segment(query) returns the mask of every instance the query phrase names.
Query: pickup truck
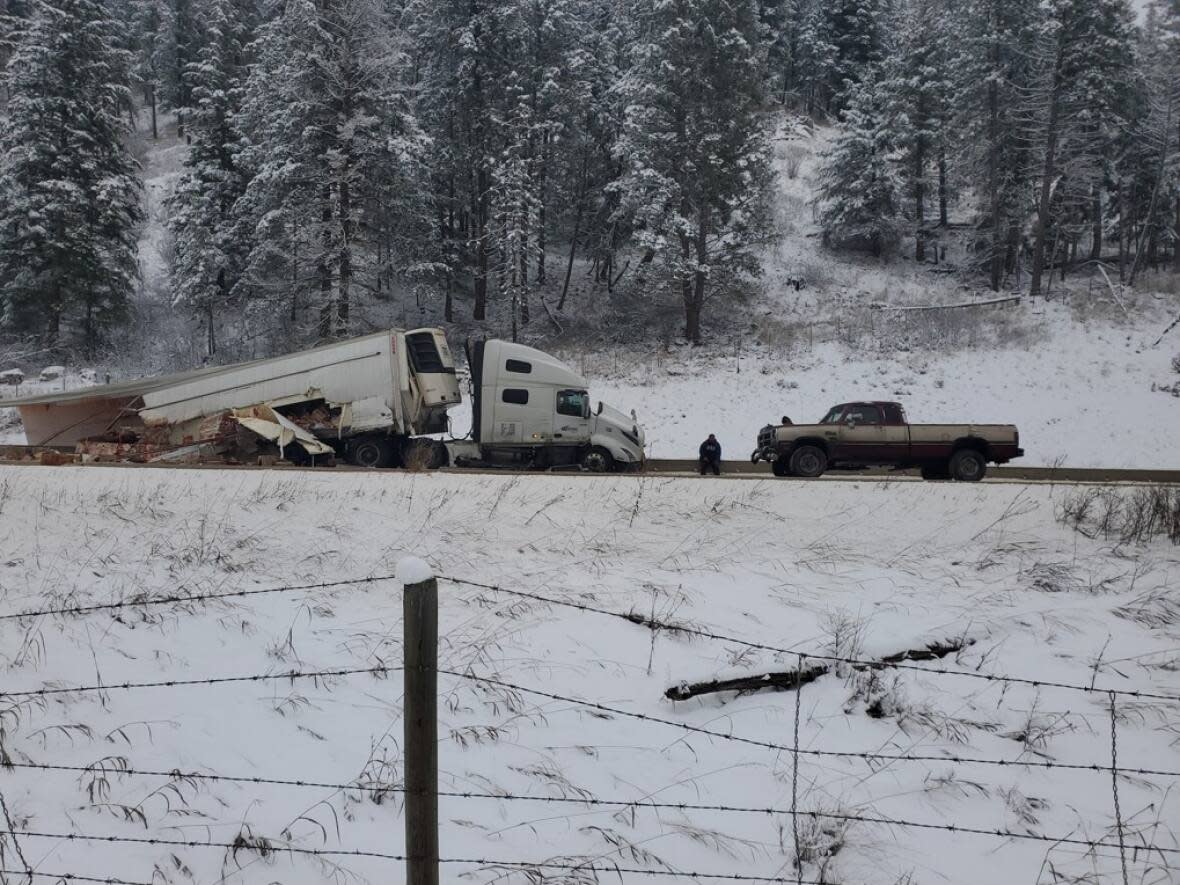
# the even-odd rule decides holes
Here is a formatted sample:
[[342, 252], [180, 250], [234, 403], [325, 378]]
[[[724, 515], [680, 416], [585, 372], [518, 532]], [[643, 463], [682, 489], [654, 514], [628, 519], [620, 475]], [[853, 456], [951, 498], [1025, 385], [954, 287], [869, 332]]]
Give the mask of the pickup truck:
[[834, 406], [818, 424], [797, 425], [784, 418], [782, 424], [765, 426], [759, 433], [751, 461], [769, 461], [775, 476], [819, 477], [830, 468], [856, 468], [887, 465], [896, 469], [919, 468], [924, 479], [952, 479], [968, 482], [980, 481], [986, 473], [988, 463], [1003, 464], [1023, 455], [1015, 425], [917, 425], [908, 423], [903, 407], [897, 402], [853, 402]]

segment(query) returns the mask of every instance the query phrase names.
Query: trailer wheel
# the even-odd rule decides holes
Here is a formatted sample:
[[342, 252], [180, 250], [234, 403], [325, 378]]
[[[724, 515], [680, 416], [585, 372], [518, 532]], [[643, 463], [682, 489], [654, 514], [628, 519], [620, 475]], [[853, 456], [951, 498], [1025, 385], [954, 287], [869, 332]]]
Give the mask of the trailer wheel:
[[366, 468], [383, 468], [393, 466], [396, 460], [395, 448], [391, 440], [385, 437], [377, 436], [369, 436], [357, 439], [350, 444], [348, 450], [348, 461], [354, 465]]
[[583, 455], [580, 462], [583, 469], [590, 472], [601, 473], [612, 472], [615, 468], [614, 458], [606, 448], [595, 446], [587, 450]]
[[771, 464], [772, 472], [774, 476], [782, 478], [791, 476], [791, 471], [789, 461], [783, 458], [776, 458]]
[[972, 449], [960, 449], [953, 454], [949, 463], [949, 473], [956, 480], [966, 482], [975, 482], [981, 480], [986, 475], [986, 460], [980, 452]]
[[792, 454], [789, 462], [791, 471], [795, 475], [807, 478], [818, 478], [827, 470], [828, 460], [826, 453], [820, 448], [812, 445], [804, 445], [797, 448]]

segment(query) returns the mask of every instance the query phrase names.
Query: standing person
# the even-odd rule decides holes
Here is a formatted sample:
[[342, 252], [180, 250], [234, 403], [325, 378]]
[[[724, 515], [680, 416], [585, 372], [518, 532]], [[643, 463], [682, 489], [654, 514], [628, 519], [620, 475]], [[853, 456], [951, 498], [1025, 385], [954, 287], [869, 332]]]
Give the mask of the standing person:
[[722, 451], [721, 446], [714, 434], [709, 434], [708, 438], [699, 447], [699, 457], [700, 475], [705, 475], [708, 470], [712, 470], [714, 475], [719, 476]]

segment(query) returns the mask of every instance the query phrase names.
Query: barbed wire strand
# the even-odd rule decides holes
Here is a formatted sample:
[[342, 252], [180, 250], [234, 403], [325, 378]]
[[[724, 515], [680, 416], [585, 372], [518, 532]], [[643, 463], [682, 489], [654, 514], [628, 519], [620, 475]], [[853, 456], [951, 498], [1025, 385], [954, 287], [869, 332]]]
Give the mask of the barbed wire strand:
[[904, 669], [929, 674], [955, 676], [988, 681], [1070, 690], [1093, 694], [1113, 693], [1137, 698], [1180, 702], [1180, 695], [1175, 695], [1134, 690], [1108, 688], [979, 672], [941, 667], [927, 667], [903, 661], [878, 661], [806, 652], [774, 646], [685, 625], [659, 621], [653, 618], [621, 612], [526, 591], [439, 574], [438, 579], [578, 610], [624, 620], [634, 625], [640, 625], [732, 643], [755, 649], [834, 663], [843, 663], [855, 666], [883, 669]]
[[1118, 757], [1117, 727], [1116, 698], [1113, 692], [1109, 698], [1111, 733], [1112, 790], [1122, 874], [1123, 885], [1129, 885], [1129, 879], [1124, 834], [1124, 828], [1119, 793], [1117, 761]]
[[292, 680], [364, 674], [382, 675], [402, 670], [401, 666], [379, 666], [364, 668], [348, 668], [312, 671], [290, 671], [266, 674], [137, 682], [129, 682], [45, 688], [32, 690], [0, 692], [0, 698], [28, 697], [158, 688], [170, 688], [281, 680]]
[[[668, 726], [690, 732], [785, 753], [792, 753], [792, 746], [717, 731], [672, 720], [612, 707], [588, 700], [527, 687], [494, 678], [440, 668], [437, 672], [476, 682], [480, 682], [523, 693], [577, 705], [607, 713]], [[808, 749], [799, 749], [800, 754], [821, 757], [862, 759], [868, 761], [895, 762], [910, 762], [923, 761], [964, 764], [1103, 772], [1111, 770], [1109, 766], [1095, 764], [1065, 763], [1036, 760], [1002, 760], [952, 755], [942, 756], [911, 754], [894, 754]], [[1180, 770], [1118, 768], [1119, 773], [1152, 776], [1180, 777]]]
[[[268, 840], [256, 840], [255, 845], [248, 842], [227, 842], [184, 840], [149, 837], [100, 836], [91, 834], [21, 831], [20, 835], [28, 837], [71, 841], [119, 844], [139, 844], [194, 848], [213, 848], [237, 852], [256, 851], [261, 854], [283, 853], [301, 856], [369, 858], [402, 862], [408, 858], [404, 855], [358, 849], [316, 849], [274, 844]], [[438, 863], [452, 865], [477, 865], [491, 867], [512, 867], [524, 869], [560, 869], [570, 871], [625, 873], [648, 876], [735, 881], [789, 883], [793, 881], [781, 877], [692, 871], [658, 870], [587, 863], [560, 863], [552, 861], [530, 861], [481, 858], [440, 858]], [[13, 830], [0, 830], [0, 835], [14, 835]], [[802, 885], [824, 885], [818, 882], [807, 882]]]
[[[380, 665], [366, 668], [350, 668], [314, 671], [291, 671], [269, 674], [146, 682], [128, 682], [93, 685], [59, 687], [0, 693], [0, 698], [40, 696], [153, 688], [169, 688], [327, 677], [366, 674], [382, 675], [402, 670], [401, 667]], [[584, 699], [548, 692], [485, 676], [439, 668], [437, 672], [463, 679], [483, 683], [643, 721], [647, 721], [726, 740], [791, 753], [791, 746], [716, 731], [663, 718], [607, 706]], [[1112, 771], [1108, 765], [1067, 763], [1036, 760], [1001, 760], [951, 755], [892, 754], [808, 749], [799, 749], [802, 755], [836, 758], [859, 758], [867, 761], [944, 762], [998, 766], [1087, 771]], [[1136, 768], [1116, 768], [1116, 773], [1150, 776], [1180, 777], [1180, 770]]]
[[[502, 792], [488, 793], [440, 790], [437, 794], [443, 799], [513, 801], [598, 807], [736, 813], [845, 821], [951, 832], [992, 837], [1082, 846], [1090, 849], [1119, 847], [1118, 843], [1061, 836], [1049, 836], [1005, 830], [967, 827], [869, 815], [808, 811], [770, 806], [738, 806], [722, 804], [661, 802], [643, 799], [606, 799], [594, 797], [568, 797], [534, 796]], [[284, 779], [255, 776], [236, 776], [180, 770], [152, 770], [99, 765], [79, 766], [11, 761], [4, 764], [4, 768], [68, 772], [81, 774], [168, 778], [175, 780], [194, 780], [251, 785], [271, 785], [300, 788], [312, 788], [380, 794], [405, 792], [405, 788], [395, 785], [331, 782], [300, 779]], [[1146, 850], [1156, 850], [1153, 845]]]
[[16, 871], [4, 869], [0, 869], [0, 875], [16, 875], [52, 879], [60, 881], [72, 881], [94, 883], [104, 883], [104, 885], [159, 885], [157, 883], [135, 880], [131, 880], [115, 877], [99, 877], [65, 873], [48, 873], [35, 870], [25, 871]]
[[[19, 841], [15, 835], [12, 835], [12, 842], [17, 858], [24, 867], [24, 872], [17, 874], [32, 877], [32, 868], [28, 861], [25, 857]], [[7, 825], [11, 830], [15, 831], [16, 826], [2, 792], [0, 792], [0, 809], [2, 809], [4, 818]]]
[[24, 871], [19, 871], [0, 869], [0, 875], [14, 875], [53, 879], [61, 881], [71, 881], [95, 883], [104, 883], [104, 885], [153, 885], [153, 883], [112, 877], [95, 877], [65, 873], [48, 873], [34, 870]]
[[217, 600], [271, 594], [329, 589], [353, 585], [368, 584], [396, 580], [396, 575], [391, 574], [335, 581], [242, 590], [143, 598], [134, 596], [119, 601], [87, 605], [69, 606], [0, 614], [0, 621], [55, 615], [79, 615], [102, 611]]

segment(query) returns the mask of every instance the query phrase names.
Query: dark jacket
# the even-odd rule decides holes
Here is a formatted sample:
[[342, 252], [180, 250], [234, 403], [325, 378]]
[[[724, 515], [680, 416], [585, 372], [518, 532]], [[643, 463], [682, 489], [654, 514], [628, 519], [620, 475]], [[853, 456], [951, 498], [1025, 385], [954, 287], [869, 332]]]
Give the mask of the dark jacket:
[[707, 440], [701, 444], [699, 451], [699, 455], [702, 460], [714, 461], [720, 461], [722, 452], [720, 442]]

